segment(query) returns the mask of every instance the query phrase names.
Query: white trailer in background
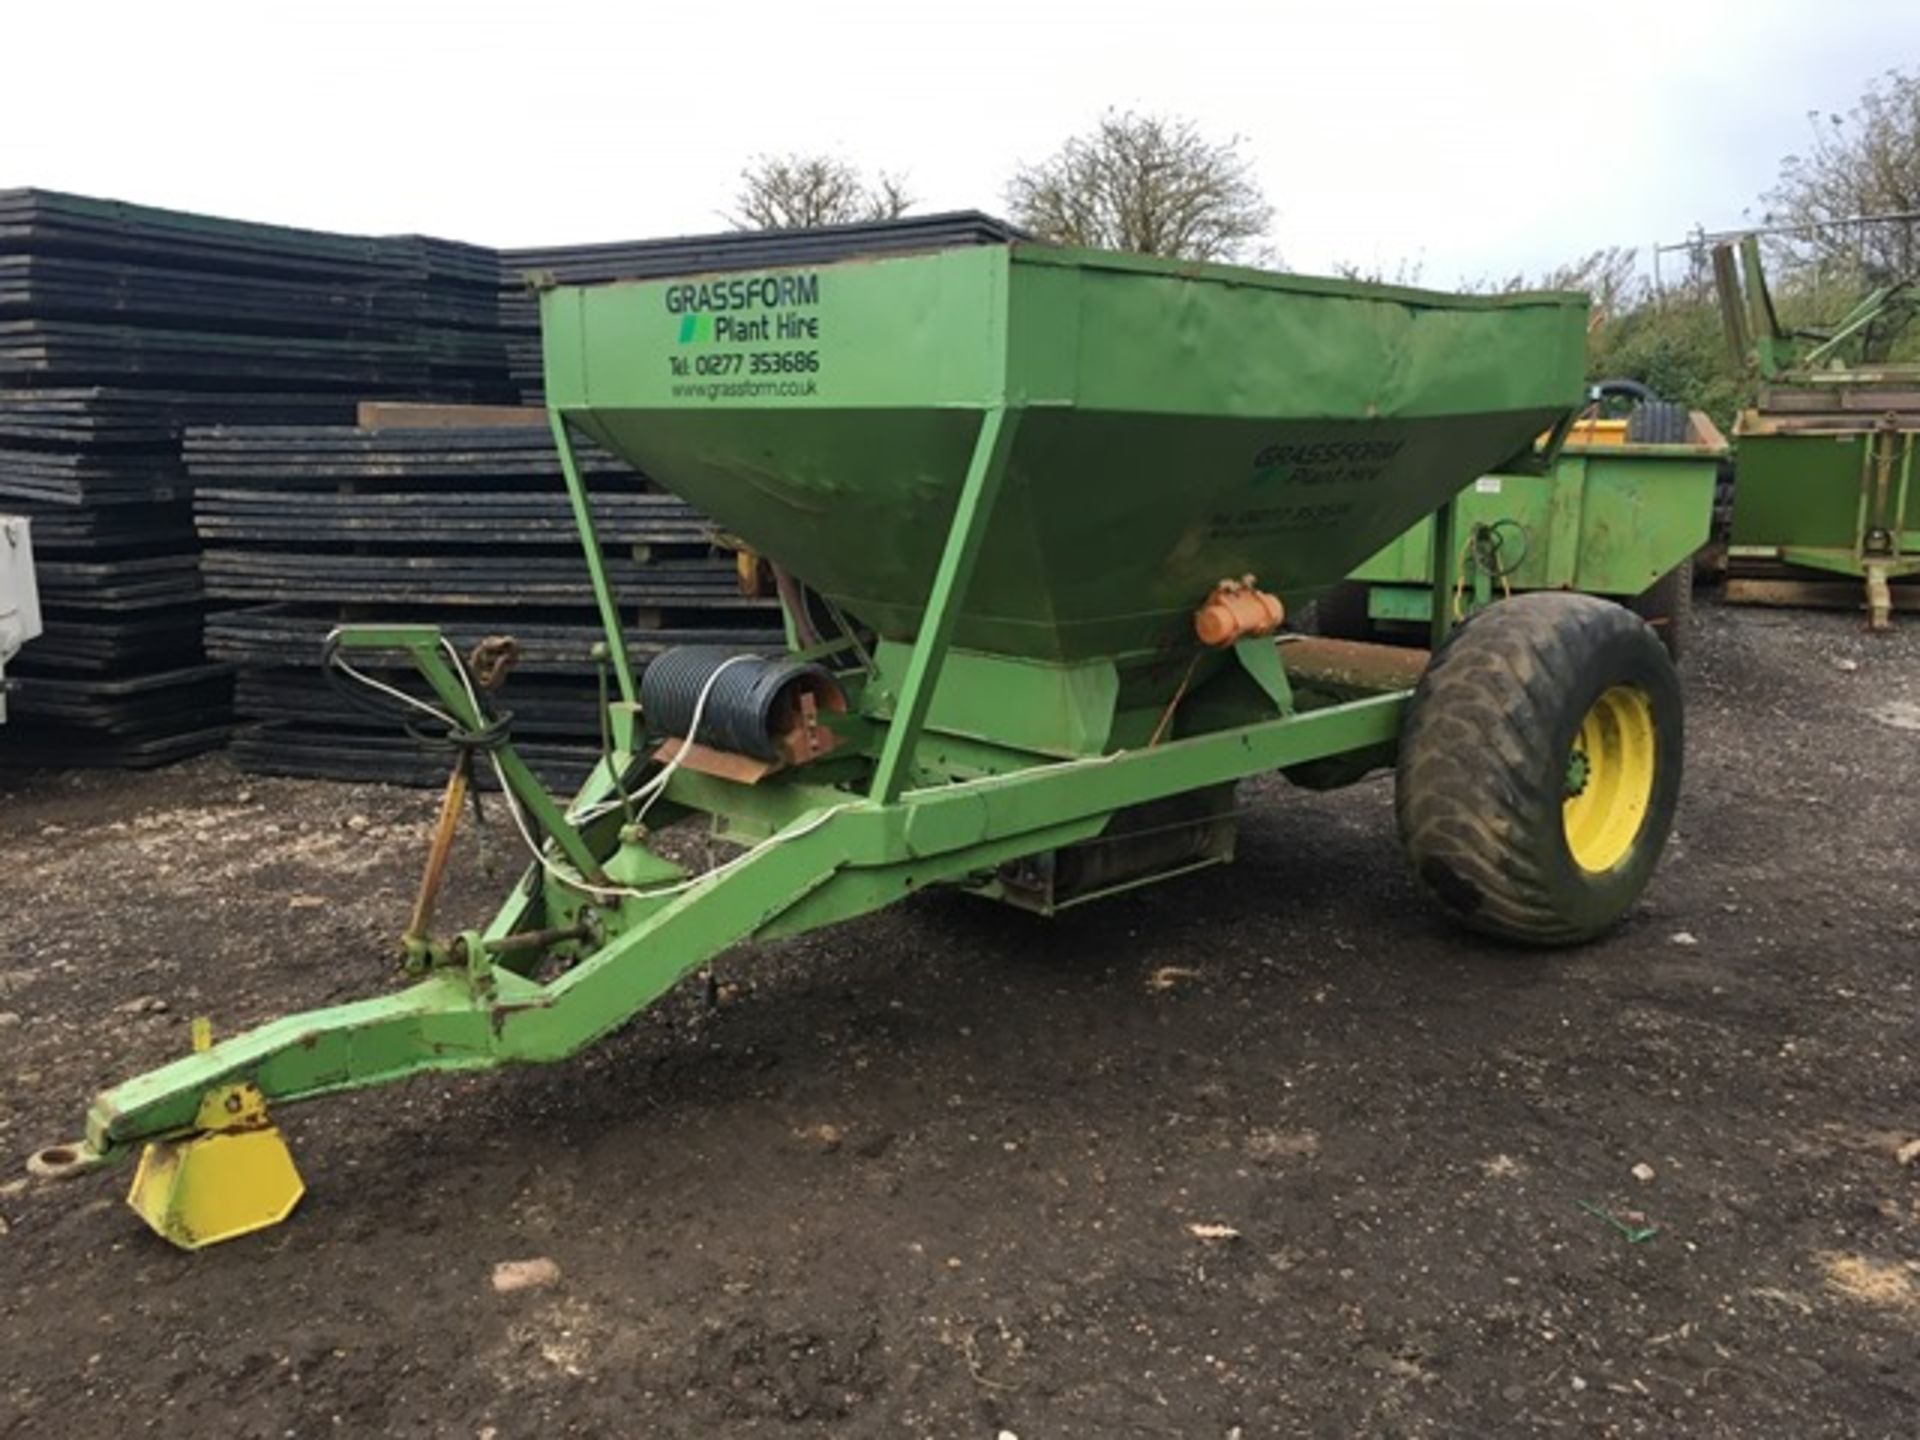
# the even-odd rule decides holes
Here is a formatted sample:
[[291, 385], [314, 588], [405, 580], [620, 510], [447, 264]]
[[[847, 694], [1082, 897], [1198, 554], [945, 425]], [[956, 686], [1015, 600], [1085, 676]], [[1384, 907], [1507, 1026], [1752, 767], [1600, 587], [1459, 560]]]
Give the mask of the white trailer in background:
[[25, 518], [0, 515], [0, 724], [6, 721], [5, 665], [26, 643], [39, 635], [42, 628], [31, 543], [29, 522]]

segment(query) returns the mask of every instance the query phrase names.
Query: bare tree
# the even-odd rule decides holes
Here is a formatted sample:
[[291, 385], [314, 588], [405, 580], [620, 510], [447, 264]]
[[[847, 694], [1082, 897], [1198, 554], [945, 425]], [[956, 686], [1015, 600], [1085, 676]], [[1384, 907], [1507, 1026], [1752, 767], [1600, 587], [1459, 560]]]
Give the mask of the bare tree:
[[1811, 227], [1805, 232], [1780, 238], [1777, 249], [1792, 260], [1850, 269], [1878, 282], [1920, 275], [1920, 219], [1865, 225], [1841, 225], [1834, 223], [1864, 215], [1913, 215], [1920, 210], [1920, 69], [1908, 74], [1894, 69], [1873, 83], [1848, 115], [1812, 113], [1812, 143], [1805, 153], [1783, 159], [1778, 184], [1766, 194], [1768, 224]]
[[1330, 272], [1337, 278], [1356, 282], [1404, 287], [1419, 287], [1422, 283], [1424, 260], [1402, 258], [1396, 262], [1392, 271], [1388, 271], [1383, 263], [1377, 260], [1368, 264], [1345, 260], [1333, 261]]
[[734, 211], [726, 217], [737, 230], [780, 230], [898, 218], [914, 204], [902, 178], [881, 173], [871, 183], [855, 167], [833, 156], [789, 154], [757, 157], [742, 172]]
[[1259, 249], [1273, 216], [1235, 136], [1219, 143], [1205, 138], [1191, 121], [1176, 117], [1109, 111], [1089, 133], [1071, 138], [1049, 159], [1019, 168], [1005, 191], [1015, 221], [1043, 238], [1066, 244], [1206, 261], [1270, 257]]
[[1605, 247], [1548, 271], [1541, 276], [1537, 286], [1544, 289], [1584, 291], [1591, 297], [1596, 320], [1611, 320], [1636, 307], [1647, 298], [1650, 287], [1640, 272], [1637, 249], [1629, 247]]
[[1636, 307], [1646, 299], [1650, 288], [1639, 272], [1638, 252], [1632, 247], [1605, 247], [1532, 276], [1519, 272], [1503, 276], [1483, 276], [1476, 279], [1462, 279], [1457, 288], [1468, 294], [1511, 294], [1531, 290], [1561, 290], [1584, 291], [1591, 297], [1596, 318], [1612, 318]]

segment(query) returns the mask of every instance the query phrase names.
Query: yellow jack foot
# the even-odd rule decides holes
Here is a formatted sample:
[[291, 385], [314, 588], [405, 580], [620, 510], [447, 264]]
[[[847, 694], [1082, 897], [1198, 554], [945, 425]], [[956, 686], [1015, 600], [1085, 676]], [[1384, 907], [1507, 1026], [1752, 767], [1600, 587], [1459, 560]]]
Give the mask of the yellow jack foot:
[[193, 1250], [275, 1225], [289, 1216], [305, 1188], [280, 1132], [269, 1122], [264, 1098], [254, 1085], [242, 1084], [213, 1089], [201, 1102], [194, 1133], [181, 1138], [151, 1142], [144, 1147], [127, 1202], [155, 1232], [180, 1248]]

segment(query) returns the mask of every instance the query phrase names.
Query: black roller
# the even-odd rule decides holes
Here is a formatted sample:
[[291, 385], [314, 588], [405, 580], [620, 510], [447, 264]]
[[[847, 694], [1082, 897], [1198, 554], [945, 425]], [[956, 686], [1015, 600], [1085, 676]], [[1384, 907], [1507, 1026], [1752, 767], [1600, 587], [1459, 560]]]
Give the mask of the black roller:
[[[641, 705], [651, 733], [694, 740], [713, 748], [765, 760], [782, 759], [777, 743], [781, 698], [799, 689], [837, 697], [838, 688], [829, 671], [814, 662], [746, 655], [715, 646], [683, 646], [666, 650], [648, 664], [641, 679]], [[700, 694], [711, 677], [713, 681], [696, 735], [688, 735]]]

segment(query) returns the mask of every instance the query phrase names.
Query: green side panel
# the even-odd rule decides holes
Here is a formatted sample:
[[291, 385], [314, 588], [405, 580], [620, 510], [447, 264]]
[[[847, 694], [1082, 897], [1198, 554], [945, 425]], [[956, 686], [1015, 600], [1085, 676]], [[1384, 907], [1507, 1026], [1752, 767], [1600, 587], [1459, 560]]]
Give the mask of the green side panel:
[[[1286, 422], [1050, 409], [1027, 414], [1006, 488], [960, 624], [959, 643], [975, 648], [1063, 661], [1190, 645], [1192, 610], [1221, 578], [1251, 574], [1295, 606], [1339, 576], [1333, 560], [1363, 554], [1403, 525], [1407, 517], [1441, 503], [1448, 483], [1431, 477], [1467, 474], [1505, 457], [1542, 421], [1545, 411], [1521, 417], [1439, 417], [1417, 422]], [[849, 603], [893, 634], [910, 635], [917, 623], [917, 606], [849, 596]], [[1372, 458], [1287, 473], [1260, 462], [1274, 450], [1300, 454], [1354, 454]], [[1094, 486], [1102, 475], [1112, 481], [1103, 493]]]
[[1431, 620], [1433, 603], [1430, 586], [1425, 580], [1417, 584], [1391, 584], [1374, 581], [1367, 595], [1367, 617], [1373, 621], [1426, 626]]
[[[1064, 396], [1083, 409], [1268, 420], [1361, 422], [1544, 411], [1555, 417], [1578, 401], [1583, 385], [1584, 348], [1570, 343], [1586, 312], [1586, 297], [1553, 292], [1491, 297], [1453, 295], [1216, 266], [1184, 265], [1087, 251], [1017, 248], [1011, 278], [1012, 399], [1021, 404], [1024, 385], [1037, 403]], [[1500, 458], [1516, 453], [1530, 436], [1523, 434]], [[1325, 468], [1325, 459], [1282, 468]]]
[[[1572, 589], [1603, 595], [1636, 596], [1705, 543], [1710, 533], [1719, 448], [1623, 447], [1566, 448], [1548, 475], [1489, 474], [1467, 487], [1456, 500], [1459, 532], [1464, 538], [1475, 524], [1499, 528], [1502, 564], [1514, 566], [1507, 579], [1515, 590]], [[1358, 567], [1353, 577], [1378, 584], [1427, 585], [1431, 572], [1430, 523], [1423, 519]], [[1375, 618], [1406, 618], [1389, 598], [1382, 596]], [[1426, 601], [1410, 602], [1424, 618]]]
[[[717, 408], [696, 412], [595, 411], [580, 423], [587, 434], [711, 516], [723, 531], [738, 536], [890, 637], [910, 639], [942, 550], [960, 480], [972, 453], [982, 411], [973, 408], [848, 410], [783, 408], [741, 413]], [[990, 550], [981, 557], [978, 580], [1036, 563], [1030, 546], [1020, 555]]]
[[[984, 407], [1002, 392], [1008, 251], [1001, 247], [969, 247], [895, 261], [852, 262], [828, 267], [553, 290], [542, 296], [543, 346], [549, 402], [574, 417], [581, 411], [669, 412], [693, 421], [706, 412], [757, 413], [795, 408], [815, 412]], [[736, 431], [747, 443], [715, 445], [734, 463], [752, 463], [758, 426]]]
[[913, 639], [984, 408], [1002, 400], [1025, 413], [953, 639], [959, 648], [1068, 664], [1190, 643], [1189, 615], [1218, 579], [1249, 573], [1296, 603], [1323, 588], [1472, 478], [1519, 451], [1579, 399], [1585, 301], [1574, 296], [1463, 297], [1029, 247], [985, 247], [752, 276], [555, 290], [543, 302], [549, 402], [587, 432], [896, 642]]
[[[1739, 546], [1804, 547], [1857, 552], [1861, 510], [1863, 472], [1871, 437], [1867, 435], [1743, 435], [1738, 441], [1738, 477], [1731, 543]], [[1912, 544], [1920, 545], [1920, 484], [1910, 484], [1903, 529], [1916, 534]]]
[[[1119, 671], [1109, 659], [1062, 664], [956, 650], [949, 653], [925, 723], [928, 730], [1009, 748], [1065, 757], [1100, 753], [1106, 750], [1121, 689]], [[911, 647], [899, 642], [882, 642], [875, 657], [880, 680], [868, 690], [884, 696], [896, 688], [907, 667]]]

